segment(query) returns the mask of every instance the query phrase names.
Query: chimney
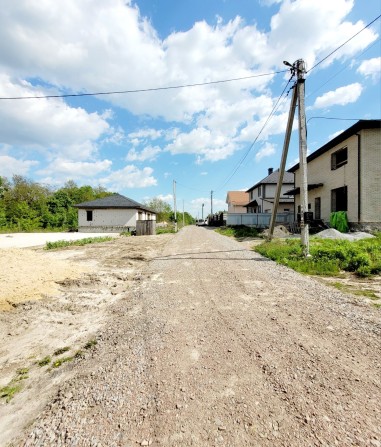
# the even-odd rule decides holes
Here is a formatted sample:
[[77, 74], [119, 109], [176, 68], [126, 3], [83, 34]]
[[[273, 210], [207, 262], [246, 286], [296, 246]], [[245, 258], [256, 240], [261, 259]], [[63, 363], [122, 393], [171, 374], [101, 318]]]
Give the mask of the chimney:
[[273, 172], [273, 168], [268, 168], [268, 175], [271, 175]]

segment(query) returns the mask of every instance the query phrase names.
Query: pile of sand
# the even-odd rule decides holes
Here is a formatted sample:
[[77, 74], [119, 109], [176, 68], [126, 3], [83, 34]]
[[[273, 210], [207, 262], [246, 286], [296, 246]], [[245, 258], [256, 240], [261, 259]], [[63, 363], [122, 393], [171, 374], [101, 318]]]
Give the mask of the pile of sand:
[[[282, 225], [281, 225], [274, 227], [273, 237], [276, 238], [286, 238], [290, 236], [290, 232], [287, 229], [287, 228]], [[262, 234], [267, 237], [269, 233], [269, 230], [267, 229], [263, 231]]]
[[326, 239], [337, 239], [353, 241], [363, 239], [369, 238], [373, 238], [374, 236], [368, 233], [362, 232], [346, 233], [342, 233], [335, 229], [331, 228], [324, 230], [314, 235], [314, 237]]
[[32, 250], [12, 248], [14, 249], [0, 249], [0, 311], [10, 309], [13, 305], [24, 301], [40, 299], [47, 295], [53, 295], [58, 292], [59, 286], [56, 281], [61, 281], [67, 278], [77, 278], [81, 276], [85, 269], [67, 260], [61, 260], [55, 259], [53, 253], [37, 252]]

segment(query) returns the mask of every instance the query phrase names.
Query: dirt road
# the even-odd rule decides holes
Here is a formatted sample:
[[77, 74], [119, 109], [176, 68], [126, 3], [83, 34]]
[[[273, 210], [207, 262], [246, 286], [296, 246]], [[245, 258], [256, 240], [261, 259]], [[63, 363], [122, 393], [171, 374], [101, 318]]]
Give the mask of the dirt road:
[[[187, 227], [169, 241], [134, 279], [133, 286], [109, 307], [107, 320], [97, 333], [98, 344], [86, 357], [66, 366], [71, 375], [34, 423], [14, 445], [37, 446], [272, 446], [381, 446], [380, 402], [381, 398], [381, 335], [380, 312], [314, 280], [300, 275], [263, 258], [236, 242], [205, 228]], [[113, 247], [123, 242], [113, 241]], [[120, 262], [117, 271], [124, 270]]]

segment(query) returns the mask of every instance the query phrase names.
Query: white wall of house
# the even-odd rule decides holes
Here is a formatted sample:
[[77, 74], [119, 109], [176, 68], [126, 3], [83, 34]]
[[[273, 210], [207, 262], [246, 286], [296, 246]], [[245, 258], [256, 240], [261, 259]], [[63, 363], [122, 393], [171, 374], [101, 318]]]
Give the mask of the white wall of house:
[[[360, 196], [362, 210], [360, 222], [381, 222], [381, 172], [380, 131], [375, 129], [364, 129], [360, 131], [361, 137], [361, 191], [359, 197], [358, 178], [358, 136], [354, 135], [308, 163], [308, 184], [323, 183], [323, 186], [310, 190], [308, 194], [309, 210], [316, 214], [315, 199], [320, 198], [321, 208], [321, 217], [324, 221], [329, 222], [331, 211], [331, 190], [347, 186], [348, 207], [347, 212], [349, 222], [358, 223], [358, 201]], [[334, 170], [331, 169], [331, 158], [332, 154], [347, 146], [347, 163]], [[295, 173], [295, 186], [300, 187], [300, 168]], [[295, 195], [295, 209], [300, 205], [300, 195]]]
[[[87, 209], [78, 209], [78, 227], [124, 227], [136, 227], [136, 220], [156, 220], [156, 215], [148, 212], [134, 209]], [[87, 211], [92, 211], [92, 220], [87, 220]]]
[[[258, 210], [249, 209], [249, 212], [272, 213], [273, 207], [273, 203], [276, 191], [276, 184], [264, 184], [257, 187], [250, 191], [250, 202], [256, 200], [260, 208], [256, 209]], [[292, 212], [294, 211], [294, 204], [292, 198], [284, 193], [288, 191], [293, 188], [293, 184], [282, 184], [281, 190], [280, 203], [278, 208], [278, 212], [283, 212], [287, 211]]]

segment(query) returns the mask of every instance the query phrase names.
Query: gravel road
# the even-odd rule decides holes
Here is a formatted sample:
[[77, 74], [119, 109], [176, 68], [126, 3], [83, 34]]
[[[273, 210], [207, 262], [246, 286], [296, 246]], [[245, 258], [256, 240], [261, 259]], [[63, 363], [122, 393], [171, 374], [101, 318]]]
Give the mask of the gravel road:
[[74, 373], [16, 445], [29, 446], [237, 446], [381, 446], [380, 402], [381, 398], [381, 327], [379, 310], [358, 302], [354, 298], [264, 259], [241, 244], [205, 228], [186, 227], [168, 242], [160, 254], [135, 277], [134, 286], [125, 297], [112, 305], [110, 318], [98, 336], [98, 345], [87, 358], [67, 366]]

